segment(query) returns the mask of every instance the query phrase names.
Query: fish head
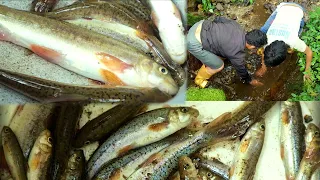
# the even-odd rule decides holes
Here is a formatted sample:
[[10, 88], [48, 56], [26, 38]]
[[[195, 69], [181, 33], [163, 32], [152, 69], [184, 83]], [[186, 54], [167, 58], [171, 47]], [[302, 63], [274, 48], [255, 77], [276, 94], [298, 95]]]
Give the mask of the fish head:
[[179, 167], [180, 176], [184, 177], [184, 176], [195, 175], [197, 174], [197, 168], [196, 170], [195, 166], [192, 161], [188, 156], [181, 156], [179, 159], [178, 165]]
[[44, 152], [49, 152], [47, 153], [51, 152], [52, 148], [52, 138], [51, 134], [49, 130], [43, 130], [45, 131], [41, 132], [39, 141], [40, 145], [40, 149]]
[[265, 122], [266, 121], [263, 120], [259, 121], [252, 125], [249, 130], [251, 132], [255, 135], [262, 136], [260, 135], [264, 135], [265, 131]]
[[11, 140], [13, 138], [14, 134], [10, 127], [6, 126], [4, 126], [1, 133], [2, 140], [2, 144], [4, 144]]
[[188, 125], [193, 121], [196, 120], [199, 115], [199, 111], [197, 109], [190, 107], [173, 107], [169, 112], [169, 116], [168, 114], [169, 119], [168, 119], [171, 125], [172, 124], [178, 126], [182, 126], [184, 127]]
[[80, 149], [76, 149], [78, 150], [74, 150], [68, 162], [68, 169], [70, 170], [74, 170], [80, 168], [78, 167], [82, 167], [82, 163], [83, 165], [85, 161], [85, 158], [82, 150]]
[[146, 59], [141, 61], [141, 63], [138, 67], [140, 72], [144, 72], [141, 77], [146, 78], [148, 82], [152, 87], [156, 87], [160, 90], [171, 95], [176, 95], [179, 89], [177, 84], [172, 77], [167, 68], [164, 67], [153, 61]]
[[308, 124], [305, 135], [305, 140], [307, 144], [311, 142], [315, 137], [319, 137], [320, 136], [319, 132], [320, 134], [320, 132], [319, 128], [313, 123], [309, 123], [311, 124]]

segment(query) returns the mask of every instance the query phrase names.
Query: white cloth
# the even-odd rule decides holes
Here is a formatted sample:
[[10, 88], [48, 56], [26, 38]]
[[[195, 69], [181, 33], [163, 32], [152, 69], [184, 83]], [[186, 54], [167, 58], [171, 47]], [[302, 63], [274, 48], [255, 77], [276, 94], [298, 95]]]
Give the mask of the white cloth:
[[268, 45], [277, 40], [282, 40], [292, 48], [293, 48], [301, 52], [305, 51], [307, 46], [304, 41], [301, 40], [298, 35], [300, 27], [300, 23], [303, 17], [303, 10], [299, 7], [295, 6], [285, 5], [281, 3], [277, 8], [277, 14], [275, 18], [268, 31], [267, 30]]

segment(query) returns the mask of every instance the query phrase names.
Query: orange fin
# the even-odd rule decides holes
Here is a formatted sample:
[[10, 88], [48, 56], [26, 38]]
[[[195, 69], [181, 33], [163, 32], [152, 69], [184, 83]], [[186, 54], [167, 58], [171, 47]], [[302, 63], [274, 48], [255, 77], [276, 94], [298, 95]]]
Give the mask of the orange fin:
[[280, 155], [282, 160], [284, 160], [284, 146], [282, 144], [280, 147]]
[[163, 131], [161, 130], [166, 129], [169, 124], [169, 122], [167, 121], [165, 121], [163, 122], [149, 125], [148, 129], [152, 131], [156, 132]]
[[233, 165], [230, 169], [229, 174], [230, 179], [232, 176], [233, 176], [235, 168]]
[[100, 73], [105, 80], [106, 80], [108, 84], [117, 85], [121, 85], [119, 86], [126, 85], [120, 78], [113, 73], [109, 71], [104, 69], [100, 69]]
[[119, 72], [123, 73], [124, 71], [125, 70], [133, 67], [133, 66], [122, 61], [116, 57], [108, 54], [107, 53], [99, 52], [101, 53], [96, 53], [96, 56], [101, 64], [102, 64], [106, 67], [113, 72]]
[[129, 145], [124, 147], [118, 151], [118, 156], [121, 156], [125, 154], [129, 151], [135, 147], [133, 145]]
[[157, 153], [156, 153], [150, 156], [144, 163], [140, 164], [138, 168], [142, 168], [149, 165], [149, 164], [154, 163], [156, 164], [157, 163], [157, 159], [161, 157], [161, 153], [159, 152]]
[[30, 48], [34, 53], [48, 61], [49, 61], [53, 63], [57, 64], [59, 59], [61, 59], [61, 54], [58, 52], [49, 48], [32, 44], [30, 47]]
[[250, 139], [246, 139], [243, 143], [240, 144], [240, 152], [244, 153], [245, 152], [247, 151], [248, 147], [249, 147]]
[[282, 123], [285, 125], [289, 124], [289, 113], [287, 109], [285, 109], [283, 113], [282, 111], [281, 117]]
[[119, 169], [115, 169], [117, 170], [114, 170], [109, 178], [109, 180], [119, 180], [121, 176], [121, 170]]

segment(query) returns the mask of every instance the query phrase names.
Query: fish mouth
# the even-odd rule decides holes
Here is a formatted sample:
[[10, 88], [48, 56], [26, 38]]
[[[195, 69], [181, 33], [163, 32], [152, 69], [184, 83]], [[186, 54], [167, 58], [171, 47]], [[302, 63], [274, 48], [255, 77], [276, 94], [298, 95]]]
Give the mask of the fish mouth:
[[183, 53], [170, 53], [171, 58], [176, 62], [180, 64], [182, 64], [186, 61], [187, 57], [187, 53], [185, 52], [181, 52]]
[[172, 83], [162, 83], [164, 84], [160, 86], [159, 89], [160, 90], [163, 92], [167, 93], [172, 96], [176, 95], [178, 93], [179, 89], [177, 85], [177, 83], [176, 85], [173, 81]]

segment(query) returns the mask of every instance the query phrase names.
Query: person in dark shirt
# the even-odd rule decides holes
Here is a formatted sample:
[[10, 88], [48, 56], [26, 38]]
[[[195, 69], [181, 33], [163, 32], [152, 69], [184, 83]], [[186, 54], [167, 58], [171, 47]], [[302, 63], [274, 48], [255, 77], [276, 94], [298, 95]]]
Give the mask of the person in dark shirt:
[[224, 59], [229, 59], [243, 83], [250, 84], [254, 86], [264, 85], [257, 80], [251, 78], [245, 66], [245, 48], [250, 49], [259, 48], [267, 44], [267, 38], [266, 34], [259, 30], [255, 30], [251, 31], [246, 34], [242, 27], [235, 21], [222, 17], [216, 17], [214, 21], [206, 20], [202, 20], [191, 27], [187, 36], [187, 45], [188, 51], [203, 63], [203, 65], [199, 70], [195, 79], [195, 83], [199, 86], [203, 88], [207, 87], [209, 85], [208, 80], [209, 78], [224, 68]]

